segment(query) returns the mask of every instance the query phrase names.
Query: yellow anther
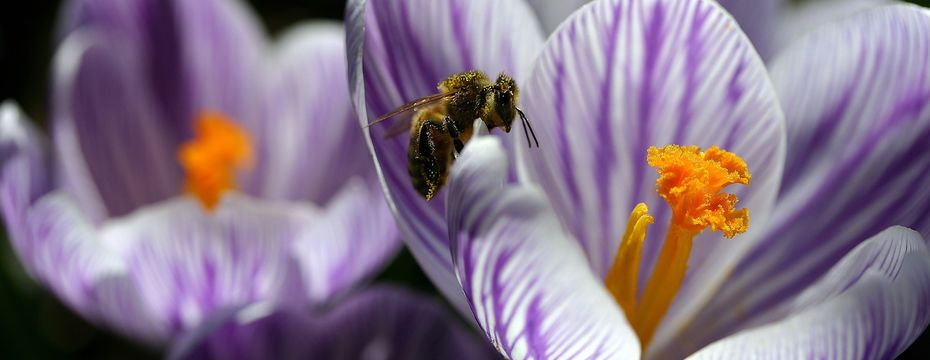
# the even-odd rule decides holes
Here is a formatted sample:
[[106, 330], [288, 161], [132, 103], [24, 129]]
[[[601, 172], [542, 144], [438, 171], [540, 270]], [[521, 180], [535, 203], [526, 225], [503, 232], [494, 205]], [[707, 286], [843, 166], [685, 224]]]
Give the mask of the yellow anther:
[[657, 181], [657, 191], [667, 202], [672, 209], [672, 218], [659, 256], [640, 298], [636, 299], [638, 287], [637, 281], [641, 252], [647, 228], [653, 221], [644, 203], [635, 206], [627, 224], [627, 228], [613, 264], [605, 281], [608, 289], [623, 310], [638, 336], [643, 349], [647, 348], [659, 323], [674, 299], [684, 279], [694, 238], [708, 227], [713, 231], [720, 231], [727, 237], [732, 237], [747, 230], [749, 222], [748, 209], [734, 209], [739, 199], [734, 194], [721, 193], [725, 187], [734, 184], [748, 184], [752, 178], [745, 161], [735, 154], [713, 147], [704, 152], [696, 146], [669, 145], [661, 148], [649, 147], [646, 160], [660, 175]]
[[626, 230], [612, 267], [607, 275], [606, 282], [608, 289], [621, 306], [628, 319], [632, 319], [634, 313], [636, 301], [636, 285], [641, 256], [641, 251], [647, 228], [655, 219], [649, 214], [646, 204], [640, 202], [634, 209], [628, 221]]
[[186, 174], [185, 190], [197, 198], [207, 210], [212, 210], [218, 203], [223, 193], [228, 190], [236, 188], [235, 171], [250, 166], [253, 155], [252, 146], [248, 133], [221, 113], [217, 112], [203, 112], [195, 123], [194, 131], [195, 135], [193, 139], [182, 145], [178, 153], [179, 161]]

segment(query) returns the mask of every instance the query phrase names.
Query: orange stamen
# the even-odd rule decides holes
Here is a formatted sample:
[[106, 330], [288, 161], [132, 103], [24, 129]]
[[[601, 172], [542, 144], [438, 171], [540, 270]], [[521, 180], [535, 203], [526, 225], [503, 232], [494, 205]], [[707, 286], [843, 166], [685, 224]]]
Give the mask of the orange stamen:
[[693, 239], [708, 227], [713, 231], [721, 231], [728, 239], [746, 231], [749, 224], [748, 209], [736, 209], [737, 195], [722, 193], [724, 188], [733, 184], [749, 184], [751, 177], [745, 161], [735, 154], [713, 147], [704, 152], [696, 146], [669, 145], [661, 148], [649, 147], [647, 154], [647, 163], [656, 168], [660, 176], [656, 183], [658, 192], [667, 202], [672, 209], [672, 216], [667, 235], [659, 256], [640, 298], [636, 299], [638, 289], [637, 278], [641, 251], [647, 226], [654, 221], [644, 203], [636, 206], [631, 215], [614, 263], [605, 280], [607, 287], [623, 310], [638, 336], [643, 349], [647, 348], [658, 325], [677, 294], [685, 275]]
[[248, 133], [220, 112], [207, 111], [201, 114], [195, 123], [194, 133], [195, 137], [180, 147], [178, 154], [179, 161], [186, 174], [185, 185], [185, 191], [196, 197], [208, 211], [215, 208], [224, 192], [236, 188], [235, 171], [250, 166], [253, 156], [251, 142]]

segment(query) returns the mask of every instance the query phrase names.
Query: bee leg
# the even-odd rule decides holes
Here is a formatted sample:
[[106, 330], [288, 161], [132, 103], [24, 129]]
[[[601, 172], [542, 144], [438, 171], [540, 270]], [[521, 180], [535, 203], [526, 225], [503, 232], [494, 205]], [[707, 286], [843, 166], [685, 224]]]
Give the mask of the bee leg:
[[459, 154], [463, 151], [464, 145], [460, 138], [461, 131], [457, 127], [454, 121], [449, 116], [445, 116], [443, 123], [444, 126], [452, 139], [455, 150], [454, 156], [457, 158]]
[[427, 120], [421, 122], [416, 132], [408, 152], [409, 168], [415, 189], [428, 200], [432, 199], [445, 182], [450, 161], [451, 145], [447, 130], [439, 120]]

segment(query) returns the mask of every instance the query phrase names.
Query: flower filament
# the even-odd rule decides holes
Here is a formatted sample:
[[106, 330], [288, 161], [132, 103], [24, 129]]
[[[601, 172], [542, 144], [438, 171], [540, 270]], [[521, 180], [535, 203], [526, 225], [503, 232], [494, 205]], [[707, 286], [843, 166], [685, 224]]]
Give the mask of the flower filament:
[[247, 132], [220, 112], [208, 111], [202, 113], [194, 123], [194, 133], [195, 137], [181, 146], [178, 152], [179, 161], [186, 174], [184, 187], [186, 192], [197, 198], [208, 211], [214, 209], [225, 192], [237, 187], [235, 179], [236, 171], [249, 166], [252, 162], [253, 152], [250, 138]]
[[721, 191], [731, 184], [749, 184], [752, 177], [744, 160], [738, 156], [714, 146], [705, 151], [696, 146], [667, 145], [661, 148], [650, 147], [647, 153], [647, 163], [658, 170], [659, 178], [656, 183], [657, 191], [673, 210], [667, 234], [651, 276], [647, 280], [641, 295], [637, 300], [638, 286], [637, 280], [642, 248], [647, 228], [654, 220], [644, 203], [638, 204], [633, 210], [628, 220], [627, 227], [614, 261], [605, 281], [607, 288], [621, 307], [640, 340], [641, 345], [645, 352], [660, 321], [672, 303], [684, 279], [691, 250], [693, 239], [709, 227], [713, 231], [720, 231], [727, 239], [747, 231], [749, 223], [748, 209], [736, 209], [738, 197]]

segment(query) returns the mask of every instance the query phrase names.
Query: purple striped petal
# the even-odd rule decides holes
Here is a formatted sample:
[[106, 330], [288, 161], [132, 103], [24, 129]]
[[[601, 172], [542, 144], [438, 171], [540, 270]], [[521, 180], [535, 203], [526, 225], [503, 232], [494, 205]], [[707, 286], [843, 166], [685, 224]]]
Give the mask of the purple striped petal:
[[70, 3], [63, 18], [63, 32], [92, 29], [110, 34], [121, 34], [137, 47], [140, 54], [138, 76], [146, 81], [137, 85], [149, 88], [152, 103], [160, 107], [163, 116], [159, 120], [182, 140], [192, 135], [191, 121], [203, 110], [219, 110], [255, 130], [262, 122], [260, 103], [261, 89], [265, 88], [260, 75], [266, 38], [257, 19], [240, 0], [164, 1], [140, 0], [86, 0]]
[[181, 115], [184, 121], [191, 121], [203, 110], [218, 110], [244, 124], [252, 133], [258, 133], [264, 124], [261, 112], [261, 90], [265, 86], [261, 71], [263, 55], [266, 50], [266, 40], [256, 16], [239, 0], [211, 0], [191, 1], [177, 0], [172, 3], [180, 41], [179, 50], [183, 55], [177, 75], [182, 76], [181, 85], [188, 96], [189, 112]]
[[143, 54], [129, 38], [117, 33], [107, 33], [86, 29], [72, 33], [64, 42], [55, 57], [53, 113], [54, 138], [64, 186], [74, 193], [82, 207], [96, 223], [108, 217], [126, 214], [140, 206], [161, 200], [179, 192], [181, 188], [180, 170], [176, 162], [176, 139], [162, 121], [163, 115], [155, 104], [142, 67]]
[[267, 204], [241, 197], [227, 196], [225, 204], [217, 208], [213, 214], [205, 213], [198, 202], [189, 198], [178, 198], [138, 212], [102, 229], [100, 236], [125, 263], [128, 273], [151, 318], [146, 326], [156, 327], [171, 334], [197, 326], [211, 311], [260, 301], [276, 303], [302, 300], [306, 295], [298, 263], [292, 249], [307, 225], [315, 220], [315, 214], [305, 209]]
[[189, 198], [178, 198], [143, 208], [127, 217], [106, 222], [98, 229], [66, 193], [56, 193], [42, 198], [30, 212], [28, 220], [34, 239], [34, 248], [29, 260], [37, 277], [70, 306], [89, 319], [143, 341], [159, 343], [184, 330], [195, 326], [213, 311], [260, 301], [274, 303], [304, 301], [308, 294], [293, 250], [300, 235], [305, 234], [307, 226], [313, 226], [317, 217], [312, 210], [264, 203], [238, 196], [227, 196], [224, 203], [211, 214], [205, 213], [198, 202]]
[[[526, 4], [520, 1], [500, 2], [489, 0], [354, 0], [347, 5], [347, 48], [349, 64], [350, 89], [360, 124], [364, 126], [374, 119], [411, 100], [435, 93], [437, 83], [452, 74], [477, 69], [493, 74], [503, 71], [519, 80], [526, 76], [542, 44], [542, 36], [537, 22]], [[386, 139], [385, 135], [393, 122], [404, 120], [399, 117], [364, 131], [390, 203], [406, 243], [432, 280], [461, 311], [468, 311], [453, 273], [446, 228], [443, 220], [444, 198], [442, 193], [429, 204], [413, 190], [407, 168], [407, 134]]]
[[[44, 135], [32, 125], [30, 121], [13, 101], [4, 101], [0, 106], [0, 206], [6, 231], [16, 253], [22, 260], [31, 257], [33, 244], [26, 218], [34, 202], [51, 189], [52, 182], [50, 171], [50, 164], [48, 142]], [[30, 264], [26, 263], [28, 269]]]
[[[731, 13], [763, 58], [767, 58], [774, 53], [774, 44], [776, 36], [776, 27], [779, 21], [779, 11], [785, 0], [758, 0], [754, 1], [736, 0], [717, 0], [729, 13]], [[528, 0], [540, 19], [546, 33], [551, 33], [567, 18], [576, 10], [592, 0]]]
[[179, 35], [178, 20], [176, 6], [173, 1], [133, 0], [74, 0], [65, 4], [58, 37], [65, 38], [70, 32], [85, 29], [124, 36], [139, 52], [140, 69], [143, 73], [138, 76], [147, 80], [135, 86], [149, 87], [154, 97], [153, 102], [159, 106], [165, 117], [158, 120], [172, 130], [169, 132], [181, 139], [182, 135], [191, 133], [189, 91], [184, 84], [185, 78], [181, 71], [184, 53], [181, 48], [184, 37]]
[[498, 351], [510, 358], [609, 358], [622, 357], [639, 358], [639, 342], [620, 310], [596, 274], [592, 273], [582, 250], [574, 239], [563, 230], [542, 192], [537, 189], [505, 184], [507, 176], [506, 156], [499, 141], [489, 136], [473, 140], [460, 157], [450, 179], [447, 217], [455, 257], [456, 273], [476, 319]]
[[336, 23], [301, 24], [285, 33], [267, 64], [270, 85], [264, 102], [265, 121], [254, 136], [257, 143], [257, 162], [250, 181], [245, 181], [248, 192], [266, 198], [281, 200], [301, 200], [325, 205], [343, 186], [351, 176], [362, 175], [374, 181], [376, 175], [353, 112], [346, 80], [345, 39], [343, 27]]
[[377, 287], [355, 295], [327, 310], [317, 311], [297, 307], [275, 309], [263, 304], [244, 308], [217, 318], [178, 340], [168, 356], [172, 359], [390, 359], [493, 359], [493, 351], [455, 320], [451, 314], [432, 299], [399, 288]]
[[[763, 58], [767, 58], [774, 53], [774, 44], [776, 36], [776, 27], [779, 22], [779, 11], [785, 0], [758, 0], [754, 1], [736, 0], [717, 0], [727, 11], [731, 13]], [[527, 0], [538, 15], [546, 33], [551, 33], [567, 18], [576, 10], [592, 0]]]
[[757, 50], [761, 54], [763, 58], [767, 59], [776, 53], [774, 45], [777, 36], [776, 32], [779, 19], [779, 12], [787, 0], [756, 0], [752, 1], [740, 0], [717, 0], [727, 11], [731, 13], [742, 29], [750, 39]]
[[312, 300], [322, 301], [345, 291], [378, 270], [397, 253], [401, 244], [396, 224], [385, 201], [381, 189], [372, 181], [366, 182], [358, 178], [352, 178], [334, 197], [308, 230], [301, 234], [293, 249], [302, 269], [306, 287]]
[[714, 343], [697, 354], [694, 358], [759, 358], [888, 359], [896, 357], [910, 345], [930, 323], [930, 252], [920, 234], [906, 228], [894, 227], [884, 231], [861, 244], [837, 264], [823, 277], [786, 307], [788, 317], [768, 325], [743, 332]]
[[[909, 226], [926, 236], [930, 233], [930, 181], [930, 94], [930, 19], [925, 10], [911, 6], [893, 6], [865, 13], [819, 31], [790, 49], [773, 63], [772, 73], [787, 113], [789, 146], [784, 185], [770, 226], [757, 244], [738, 264], [719, 292], [680, 336], [701, 338], [725, 335], [743, 327], [756, 316], [799, 293], [863, 240], [891, 225]], [[740, 303], [741, 312], [731, 311], [734, 303]]]
[[821, 26], [840, 20], [860, 12], [876, 7], [893, 3], [893, 0], [817, 0], [815, 1], [806, 1], [793, 4], [787, 4], [783, 7], [778, 20], [777, 29], [774, 33], [774, 45], [775, 55], [803, 37], [804, 35], [817, 29]]
[[582, 6], [592, 1], [590, 0], [527, 0], [539, 18], [545, 33], [550, 34], [567, 18], [575, 11]]
[[[147, 342], [154, 342], [166, 336], [165, 330], [150, 323], [150, 316], [141, 304], [134, 288], [127, 286], [127, 271], [124, 263], [113, 254], [114, 250], [98, 236], [95, 226], [69, 194], [59, 190], [41, 198], [23, 218], [30, 236], [30, 251], [20, 254], [20, 259], [33, 275], [67, 305], [91, 321], [115, 325], [124, 324], [131, 326], [119, 329], [128, 335]], [[124, 319], [118, 317], [104, 318], [100, 312], [108, 312], [98, 306], [97, 285], [103, 283], [105, 278], [108, 285], [101, 301], [112, 303], [111, 285], [117, 285], [126, 290], [122, 297], [135, 301], [123, 301], [131, 310], [121, 314]], [[135, 322], [130, 324], [129, 318]]]
[[[655, 192], [656, 171], [646, 164], [646, 148], [673, 143], [706, 147], [718, 145], [745, 158], [753, 175], [751, 186], [732, 188], [754, 219], [749, 233], [730, 241], [717, 234], [708, 232], [695, 241], [690, 270], [679, 296], [690, 300], [673, 304], [671, 311], [698, 303], [693, 299], [705, 299], [740, 254], [751, 246], [754, 232], [762, 229], [777, 194], [784, 154], [784, 127], [782, 114], [760, 58], [732, 20], [716, 3], [710, 1], [614, 0], [596, 2], [579, 11], [551, 37], [525, 92], [526, 111], [543, 145], [540, 149], [525, 150], [517, 145], [529, 176], [542, 186], [565, 227], [580, 241], [596, 274], [603, 277], [614, 258], [630, 212], [638, 202], [646, 202], [657, 219], [646, 240], [640, 282], [650, 273], [670, 218], [669, 206]], [[666, 317], [672, 324], [688, 317]], [[661, 326], [656, 341], [663, 335]]]

